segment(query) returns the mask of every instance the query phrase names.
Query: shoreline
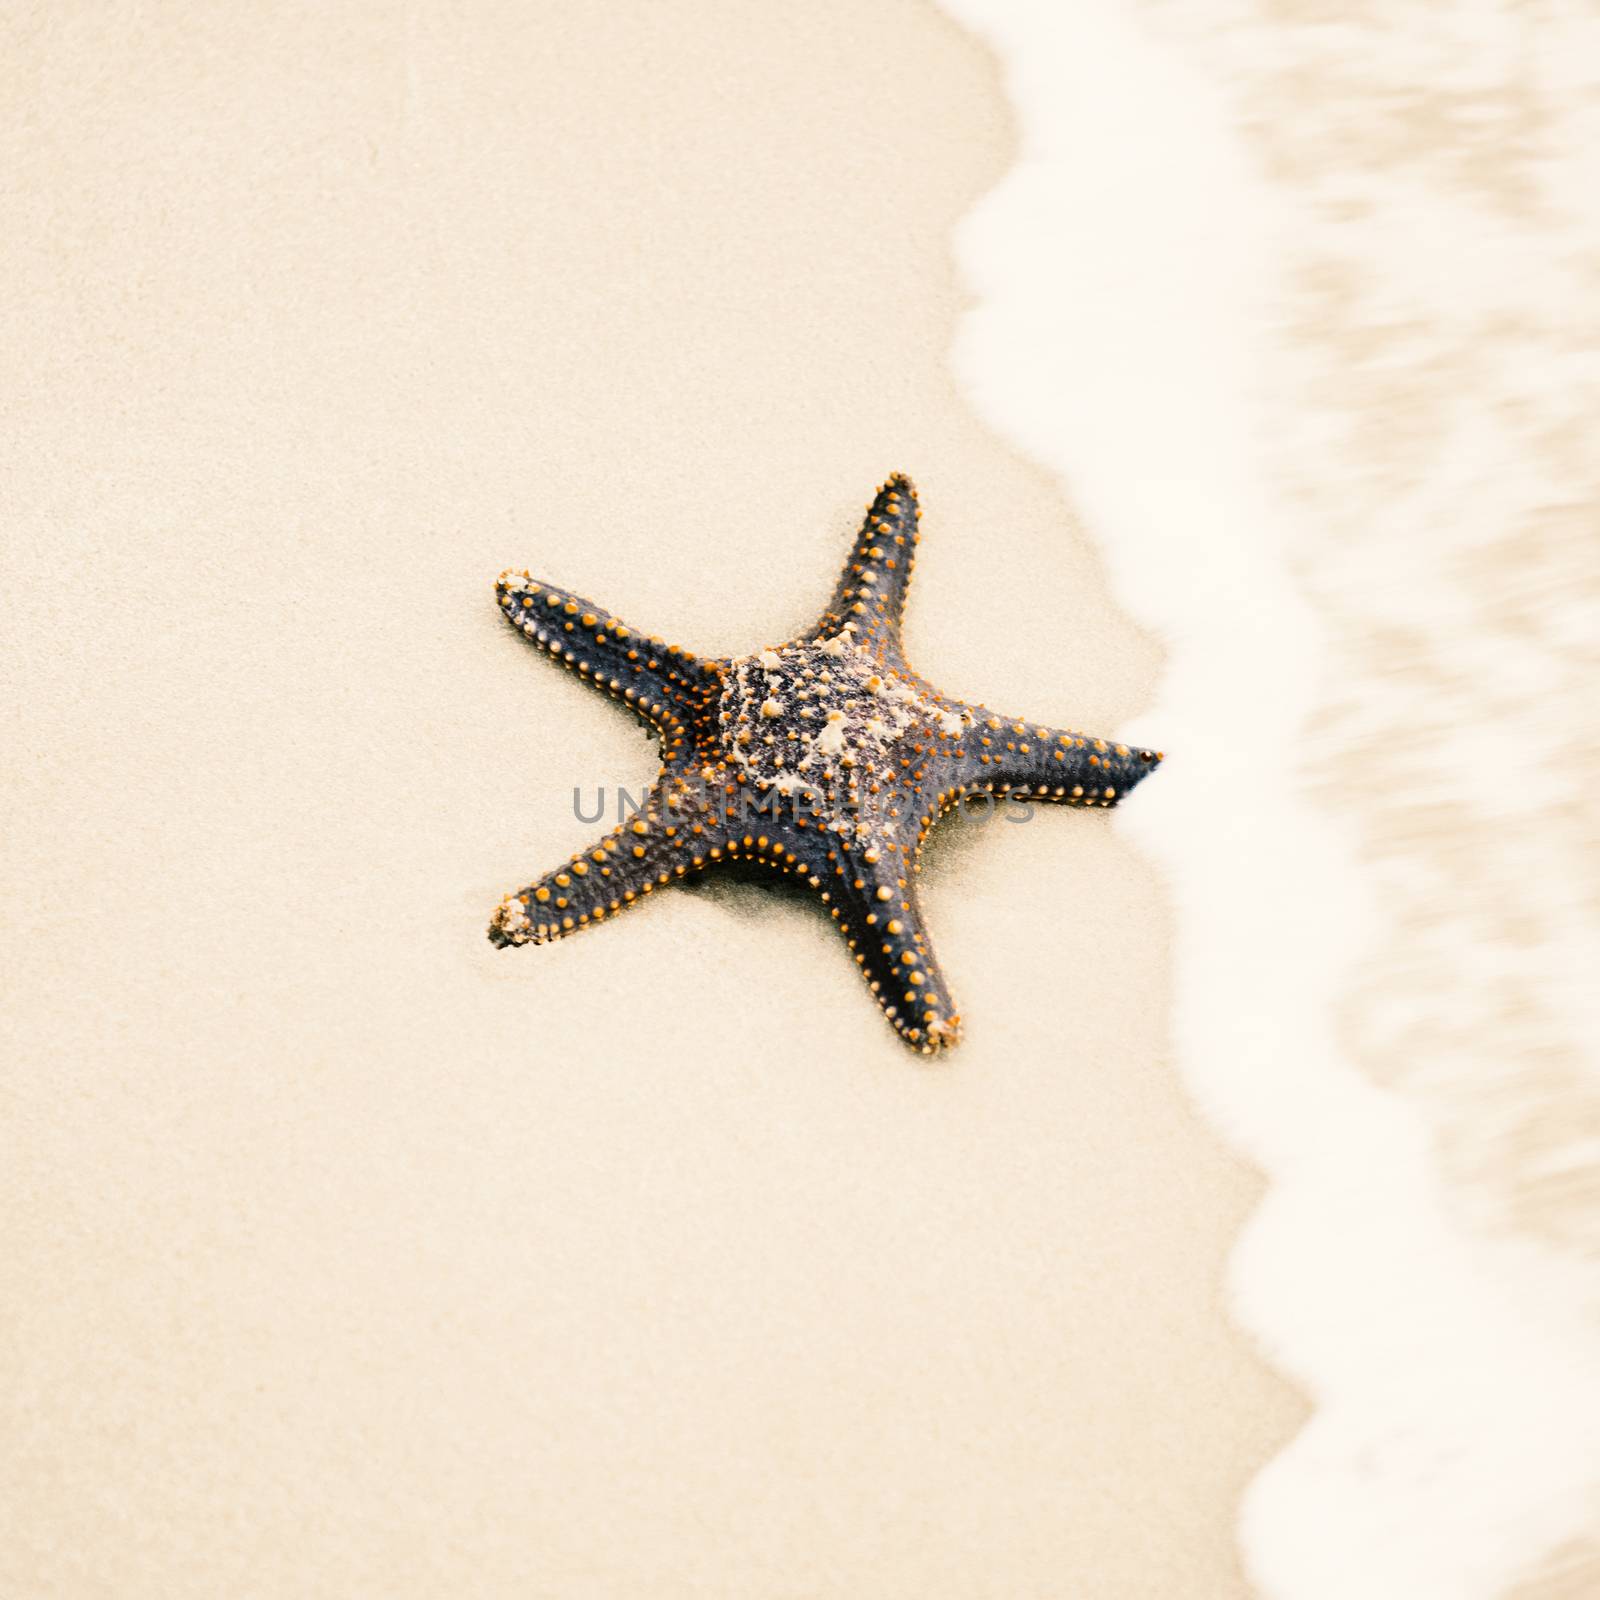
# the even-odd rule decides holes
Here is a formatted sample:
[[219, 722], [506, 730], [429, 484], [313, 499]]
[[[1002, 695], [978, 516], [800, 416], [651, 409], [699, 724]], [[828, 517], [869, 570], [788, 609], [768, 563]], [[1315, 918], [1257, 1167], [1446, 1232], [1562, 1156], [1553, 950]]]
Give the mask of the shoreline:
[[[1594, 19], [1563, 18], [1526, 65], [1507, 60], [1497, 20], [1467, 6], [1319, 24], [1198, 7], [1180, 17], [1101, 3], [1075, 10], [1070, 36], [1049, 4], [943, 0], [1002, 52], [1031, 155], [963, 224], [962, 261], [981, 298], [963, 326], [959, 367], [982, 414], [1081, 493], [1126, 607], [1170, 643], [1173, 664], [1145, 726], [1191, 754], [1121, 825], [1162, 866], [1177, 896], [1177, 1061], [1208, 1121], [1271, 1180], [1229, 1263], [1239, 1322], [1316, 1403], [1308, 1424], [1251, 1484], [1241, 1529], [1248, 1571], [1263, 1595], [1469, 1600], [1565, 1595], [1600, 1577], [1592, 1536], [1600, 1376], [1588, 1323], [1595, 1290], [1596, 1208], [1582, 1180], [1596, 1101], [1578, 1061], [1592, 1055], [1593, 987], [1578, 977], [1594, 922], [1581, 890], [1595, 847], [1579, 801], [1595, 761], [1567, 736], [1584, 721], [1585, 515], [1600, 489], [1594, 451], [1583, 452], [1586, 370], [1570, 336], [1591, 300], [1600, 221], [1592, 170]], [[1487, 744], [1524, 753], [1513, 793], [1488, 778], [1474, 754]]]

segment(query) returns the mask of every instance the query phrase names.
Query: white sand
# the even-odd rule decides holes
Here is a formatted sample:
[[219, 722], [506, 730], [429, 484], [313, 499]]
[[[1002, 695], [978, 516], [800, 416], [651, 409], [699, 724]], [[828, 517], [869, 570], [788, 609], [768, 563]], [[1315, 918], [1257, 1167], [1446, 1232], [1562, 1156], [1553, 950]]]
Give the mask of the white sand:
[[1300, 1415], [1220, 1316], [1222, 1259], [1257, 1187], [1195, 1121], [1166, 1058], [1168, 916], [1151, 870], [1097, 818], [1062, 813], [955, 833], [932, 850], [924, 897], [967, 1023], [967, 1043], [933, 1071], [894, 1041], [821, 912], [747, 886], [667, 894], [615, 925], [545, 950], [493, 951], [483, 933], [498, 897], [583, 842], [571, 787], [646, 781], [653, 750], [624, 716], [539, 659], [498, 620], [492, 578], [523, 563], [703, 652], [751, 649], [789, 635], [821, 608], [870, 488], [894, 467], [916, 474], [927, 513], [908, 639], [918, 665], [951, 692], [1108, 732], [1142, 707], [1157, 657], [1115, 612], [1066, 505], [964, 408], [944, 368], [958, 300], [947, 231], [1011, 156], [1003, 103], [978, 48], [928, 9], [884, 1], [782, 7], [688, 1], [630, 8], [542, 5], [50, 8], [7, 47], [4, 462], [6, 969], [0, 1594], [27, 1596], [979, 1596], [1241, 1594], [1230, 1527], [1239, 1491]]

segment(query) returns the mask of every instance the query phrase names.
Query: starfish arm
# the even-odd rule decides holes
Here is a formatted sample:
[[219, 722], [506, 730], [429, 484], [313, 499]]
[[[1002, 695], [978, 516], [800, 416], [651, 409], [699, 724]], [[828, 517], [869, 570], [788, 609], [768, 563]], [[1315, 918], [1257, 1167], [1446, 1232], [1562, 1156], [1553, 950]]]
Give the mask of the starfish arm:
[[505, 897], [492, 918], [488, 937], [498, 946], [548, 943], [613, 916], [668, 883], [723, 856], [707, 824], [711, 816], [695, 787], [680, 772], [662, 772], [637, 812], [599, 840], [531, 884]]
[[704, 708], [719, 690], [720, 672], [715, 662], [698, 659], [693, 653], [631, 629], [597, 604], [520, 572], [506, 572], [496, 583], [497, 600], [506, 619], [543, 651], [611, 695], [622, 700], [659, 728], [681, 732], [684, 722]]
[[886, 1016], [903, 1040], [926, 1055], [960, 1042], [960, 1019], [928, 936], [913, 885], [905, 879], [861, 861], [846, 859], [831, 878], [823, 879], [825, 900], [863, 975]]
[[881, 486], [872, 502], [817, 632], [830, 639], [850, 628], [859, 642], [875, 645], [898, 656], [900, 626], [911, 578], [918, 535], [919, 506], [915, 486], [906, 474], [894, 474]]
[[1073, 730], [1051, 728], [997, 715], [982, 707], [964, 707], [972, 726], [963, 741], [959, 787], [967, 792], [983, 789], [1054, 803], [1100, 808], [1116, 805], [1162, 761], [1162, 753], [1126, 745]]

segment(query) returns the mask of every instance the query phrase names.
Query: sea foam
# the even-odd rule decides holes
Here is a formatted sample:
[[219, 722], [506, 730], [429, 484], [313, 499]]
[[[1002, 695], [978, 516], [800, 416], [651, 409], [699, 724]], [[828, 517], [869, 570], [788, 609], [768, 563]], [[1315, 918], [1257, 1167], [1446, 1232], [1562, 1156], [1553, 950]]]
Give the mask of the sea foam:
[[[1182, 16], [1191, 45], [1209, 17], [1232, 26], [1211, 60], [1166, 31], [1174, 12], [1095, 0], [940, 0], [997, 53], [1019, 125], [1018, 162], [959, 226], [956, 252], [977, 304], [960, 325], [953, 361], [966, 392], [986, 421], [1059, 476], [1103, 550], [1120, 601], [1168, 650], [1160, 702], [1120, 736], [1166, 749], [1168, 762], [1117, 824], [1162, 864], [1179, 919], [1173, 1046], [1189, 1090], [1230, 1143], [1267, 1173], [1271, 1187], [1231, 1259], [1232, 1309], [1266, 1354], [1315, 1404], [1311, 1422], [1254, 1480], [1241, 1511], [1241, 1548], [1253, 1584], [1275, 1600], [1488, 1600], [1527, 1575], [1595, 1515], [1600, 1386], [1593, 1275], [1575, 1252], [1482, 1222], [1441, 1160], [1440, 1104], [1371, 1068], [1397, 1050], [1459, 1091], [1476, 1070], [1470, 1042], [1429, 1043], [1427, 973], [1400, 976], [1352, 1039], [1350, 997], [1394, 951], [1405, 893], [1438, 942], [1436, 969], [1459, 978], [1473, 954], [1470, 929], [1430, 910], [1417, 852], [1375, 850], [1338, 788], [1380, 772], [1422, 808], [1476, 803], [1485, 759], [1513, 746], [1531, 753], [1505, 815], [1529, 828], [1570, 795], [1531, 754], [1551, 730], [1548, 659], [1461, 628], [1453, 668], [1480, 703], [1452, 711], [1407, 684], [1404, 655], [1391, 680], [1356, 658], [1361, 630], [1334, 630], [1329, 607], [1374, 603], [1445, 650], [1461, 620], [1447, 576], [1491, 519], [1535, 507], [1547, 483], [1514, 484], [1519, 448], [1475, 490], [1459, 464], [1484, 459], [1482, 431], [1420, 466], [1391, 538], [1300, 559], [1335, 524], [1313, 502], [1337, 497], [1339, 413], [1292, 406], [1314, 390], [1316, 358], [1287, 329], [1292, 277], [1303, 264], [1293, 177], [1271, 176], [1232, 95], [1235, 64], [1274, 48], [1269, 26], [1233, 5], [1196, 5]], [[1573, 893], [1547, 850], [1544, 885], [1518, 891], [1546, 922], [1525, 965], [1561, 1038], [1582, 1040], [1586, 930], [1556, 903]], [[1354, 222], [1348, 251], [1372, 294], [1483, 291], [1467, 310], [1495, 310], [1499, 266], [1406, 246], [1402, 228], [1365, 235]], [[1424, 763], [1391, 774], [1370, 752], [1423, 711], [1435, 716]], [[1454, 1132], [1493, 1109], [1456, 1091]], [[1336, 689], [1365, 671], [1378, 687], [1342, 706]], [[1497, 661], [1511, 674], [1512, 704], [1482, 682]], [[1285, 465], [1320, 450], [1332, 470], [1296, 474]], [[1574, 621], [1547, 595], [1544, 618], [1569, 635]], [[1431, 70], [1426, 58], [1396, 63], [1402, 77]], [[1463, 982], [1445, 1008], [1474, 1004]]]

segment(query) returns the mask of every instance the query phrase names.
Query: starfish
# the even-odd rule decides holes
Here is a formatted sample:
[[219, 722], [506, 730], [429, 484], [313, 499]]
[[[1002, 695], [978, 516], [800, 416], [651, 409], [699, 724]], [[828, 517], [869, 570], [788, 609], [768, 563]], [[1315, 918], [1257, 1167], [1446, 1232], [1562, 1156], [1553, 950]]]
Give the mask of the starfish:
[[1160, 762], [1162, 755], [1071, 730], [1046, 727], [945, 696], [912, 670], [902, 653], [901, 622], [918, 543], [919, 499], [910, 479], [897, 473], [879, 488], [826, 610], [813, 628], [784, 644], [739, 657], [710, 659], [636, 631], [596, 604], [520, 571], [501, 574], [496, 595], [506, 618], [540, 649], [638, 714], [660, 738], [663, 767], [632, 818], [536, 882], [506, 897], [494, 915], [489, 936], [497, 945], [543, 944], [602, 922], [676, 879], [728, 862], [753, 862], [797, 877], [820, 894], [885, 1016], [905, 1042], [928, 1055], [957, 1043], [962, 1025], [926, 930], [915, 887], [922, 845], [937, 818], [968, 796], [1017, 797], [1099, 809], [1114, 806]]

